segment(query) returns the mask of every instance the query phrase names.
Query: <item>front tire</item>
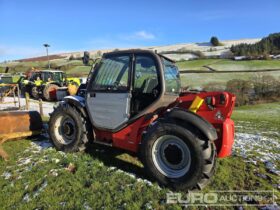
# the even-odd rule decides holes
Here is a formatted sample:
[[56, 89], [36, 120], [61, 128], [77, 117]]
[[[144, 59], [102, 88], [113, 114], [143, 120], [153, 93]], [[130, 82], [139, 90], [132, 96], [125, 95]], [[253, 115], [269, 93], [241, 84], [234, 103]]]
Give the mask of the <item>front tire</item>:
[[49, 122], [49, 134], [50, 138], [57, 150], [68, 152], [74, 152], [81, 151], [85, 150], [87, 144], [92, 137], [91, 133], [90, 128], [85, 118], [73, 107], [68, 104], [60, 104], [54, 111], [51, 115]]
[[215, 170], [215, 165], [216, 151], [214, 143], [203, 139], [189, 128], [182, 127], [175, 124], [164, 122], [158, 122], [149, 128], [142, 142], [141, 151], [142, 160], [145, 168], [149, 174], [159, 182], [159, 184], [169, 187], [176, 190], [191, 190], [204, 188], [208, 183]]

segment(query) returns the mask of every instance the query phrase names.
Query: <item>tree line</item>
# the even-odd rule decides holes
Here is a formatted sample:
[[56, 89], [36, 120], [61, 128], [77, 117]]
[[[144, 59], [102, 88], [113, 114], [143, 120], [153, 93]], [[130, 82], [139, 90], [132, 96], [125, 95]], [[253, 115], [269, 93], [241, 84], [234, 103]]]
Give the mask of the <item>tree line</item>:
[[236, 56], [243, 56], [256, 57], [260, 56], [264, 57], [270, 55], [280, 54], [280, 33], [273, 33], [266, 37], [265, 37], [258, 42], [254, 44], [248, 44], [244, 43], [237, 45], [232, 46], [231, 49], [232, 53]]

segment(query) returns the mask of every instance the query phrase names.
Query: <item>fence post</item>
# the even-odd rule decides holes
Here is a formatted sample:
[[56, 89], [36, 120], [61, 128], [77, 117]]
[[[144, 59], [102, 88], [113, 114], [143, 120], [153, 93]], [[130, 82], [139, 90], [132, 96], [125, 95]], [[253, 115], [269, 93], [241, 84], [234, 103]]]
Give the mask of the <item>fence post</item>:
[[16, 102], [15, 89], [16, 89], [15, 86], [12, 88], [13, 92], [14, 104], [15, 108], [16, 106]]
[[43, 116], [43, 106], [42, 99], [39, 99], [39, 111], [41, 116]]
[[29, 110], [29, 94], [27, 91], [25, 94], [26, 108], [26, 110]]
[[19, 84], [17, 84], [17, 91], [18, 95], [17, 93], [18, 97], [19, 109], [21, 109], [21, 105], [20, 98], [21, 92], [20, 91]]

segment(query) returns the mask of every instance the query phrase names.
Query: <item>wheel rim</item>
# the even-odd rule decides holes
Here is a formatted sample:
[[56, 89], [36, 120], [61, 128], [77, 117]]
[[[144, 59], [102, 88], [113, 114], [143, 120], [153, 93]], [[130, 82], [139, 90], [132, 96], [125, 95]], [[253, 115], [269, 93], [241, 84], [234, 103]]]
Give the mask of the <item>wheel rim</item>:
[[172, 135], [165, 135], [158, 138], [154, 143], [152, 149], [152, 158], [153, 162], [156, 167], [161, 173], [167, 177], [172, 178], [179, 178], [185, 175], [189, 171], [191, 163], [191, 155], [190, 150], [186, 143], [180, 138], [176, 136]]
[[68, 116], [70, 115], [65, 115], [63, 116], [59, 116], [55, 122], [54, 131], [56, 138], [58, 142], [64, 145], [67, 145], [75, 141], [76, 137], [77, 130], [76, 127], [77, 127], [75, 122], [72, 117]]

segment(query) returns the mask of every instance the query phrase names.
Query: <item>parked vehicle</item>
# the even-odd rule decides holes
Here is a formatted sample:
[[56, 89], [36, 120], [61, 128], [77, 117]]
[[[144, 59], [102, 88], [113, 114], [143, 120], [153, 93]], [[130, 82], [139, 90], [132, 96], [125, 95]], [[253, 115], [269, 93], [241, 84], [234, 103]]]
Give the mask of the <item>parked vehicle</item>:
[[48, 101], [52, 101], [55, 100], [55, 93], [57, 88], [61, 87], [65, 87], [69, 85], [69, 84], [76, 85], [78, 90], [78, 88], [80, 84], [80, 79], [78, 78], [70, 78], [66, 77], [66, 75], [63, 71], [53, 70], [38, 70], [34, 71], [31, 71], [27, 79], [23, 80], [21, 84], [22, 84], [22, 88], [24, 91], [29, 93], [33, 98], [37, 99], [42, 98]]
[[139, 154], [148, 175], [154, 177], [160, 184], [177, 190], [196, 189], [201, 189], [206, 186], [215, 171], [216, 157], [230, 156], [234, 138], [234, 123], [230, 118], [234, 106], [235, 96], [227, 92], [181, 92], [180, 77], [178, 69], [173, 61], [155, 52], [144, 50], [127, 50], [108, 53], [104, 54], [102, 60], [91, 70], [84, 93], [84, 98], [82, 95], [65, 97], [63, 102], [59, 104], [51, 115], [49, 123], [49, 135], [57, 150], [68, 152], [75, 152], [84, 150], [89, 142], [98, 143], [115, 147]]

